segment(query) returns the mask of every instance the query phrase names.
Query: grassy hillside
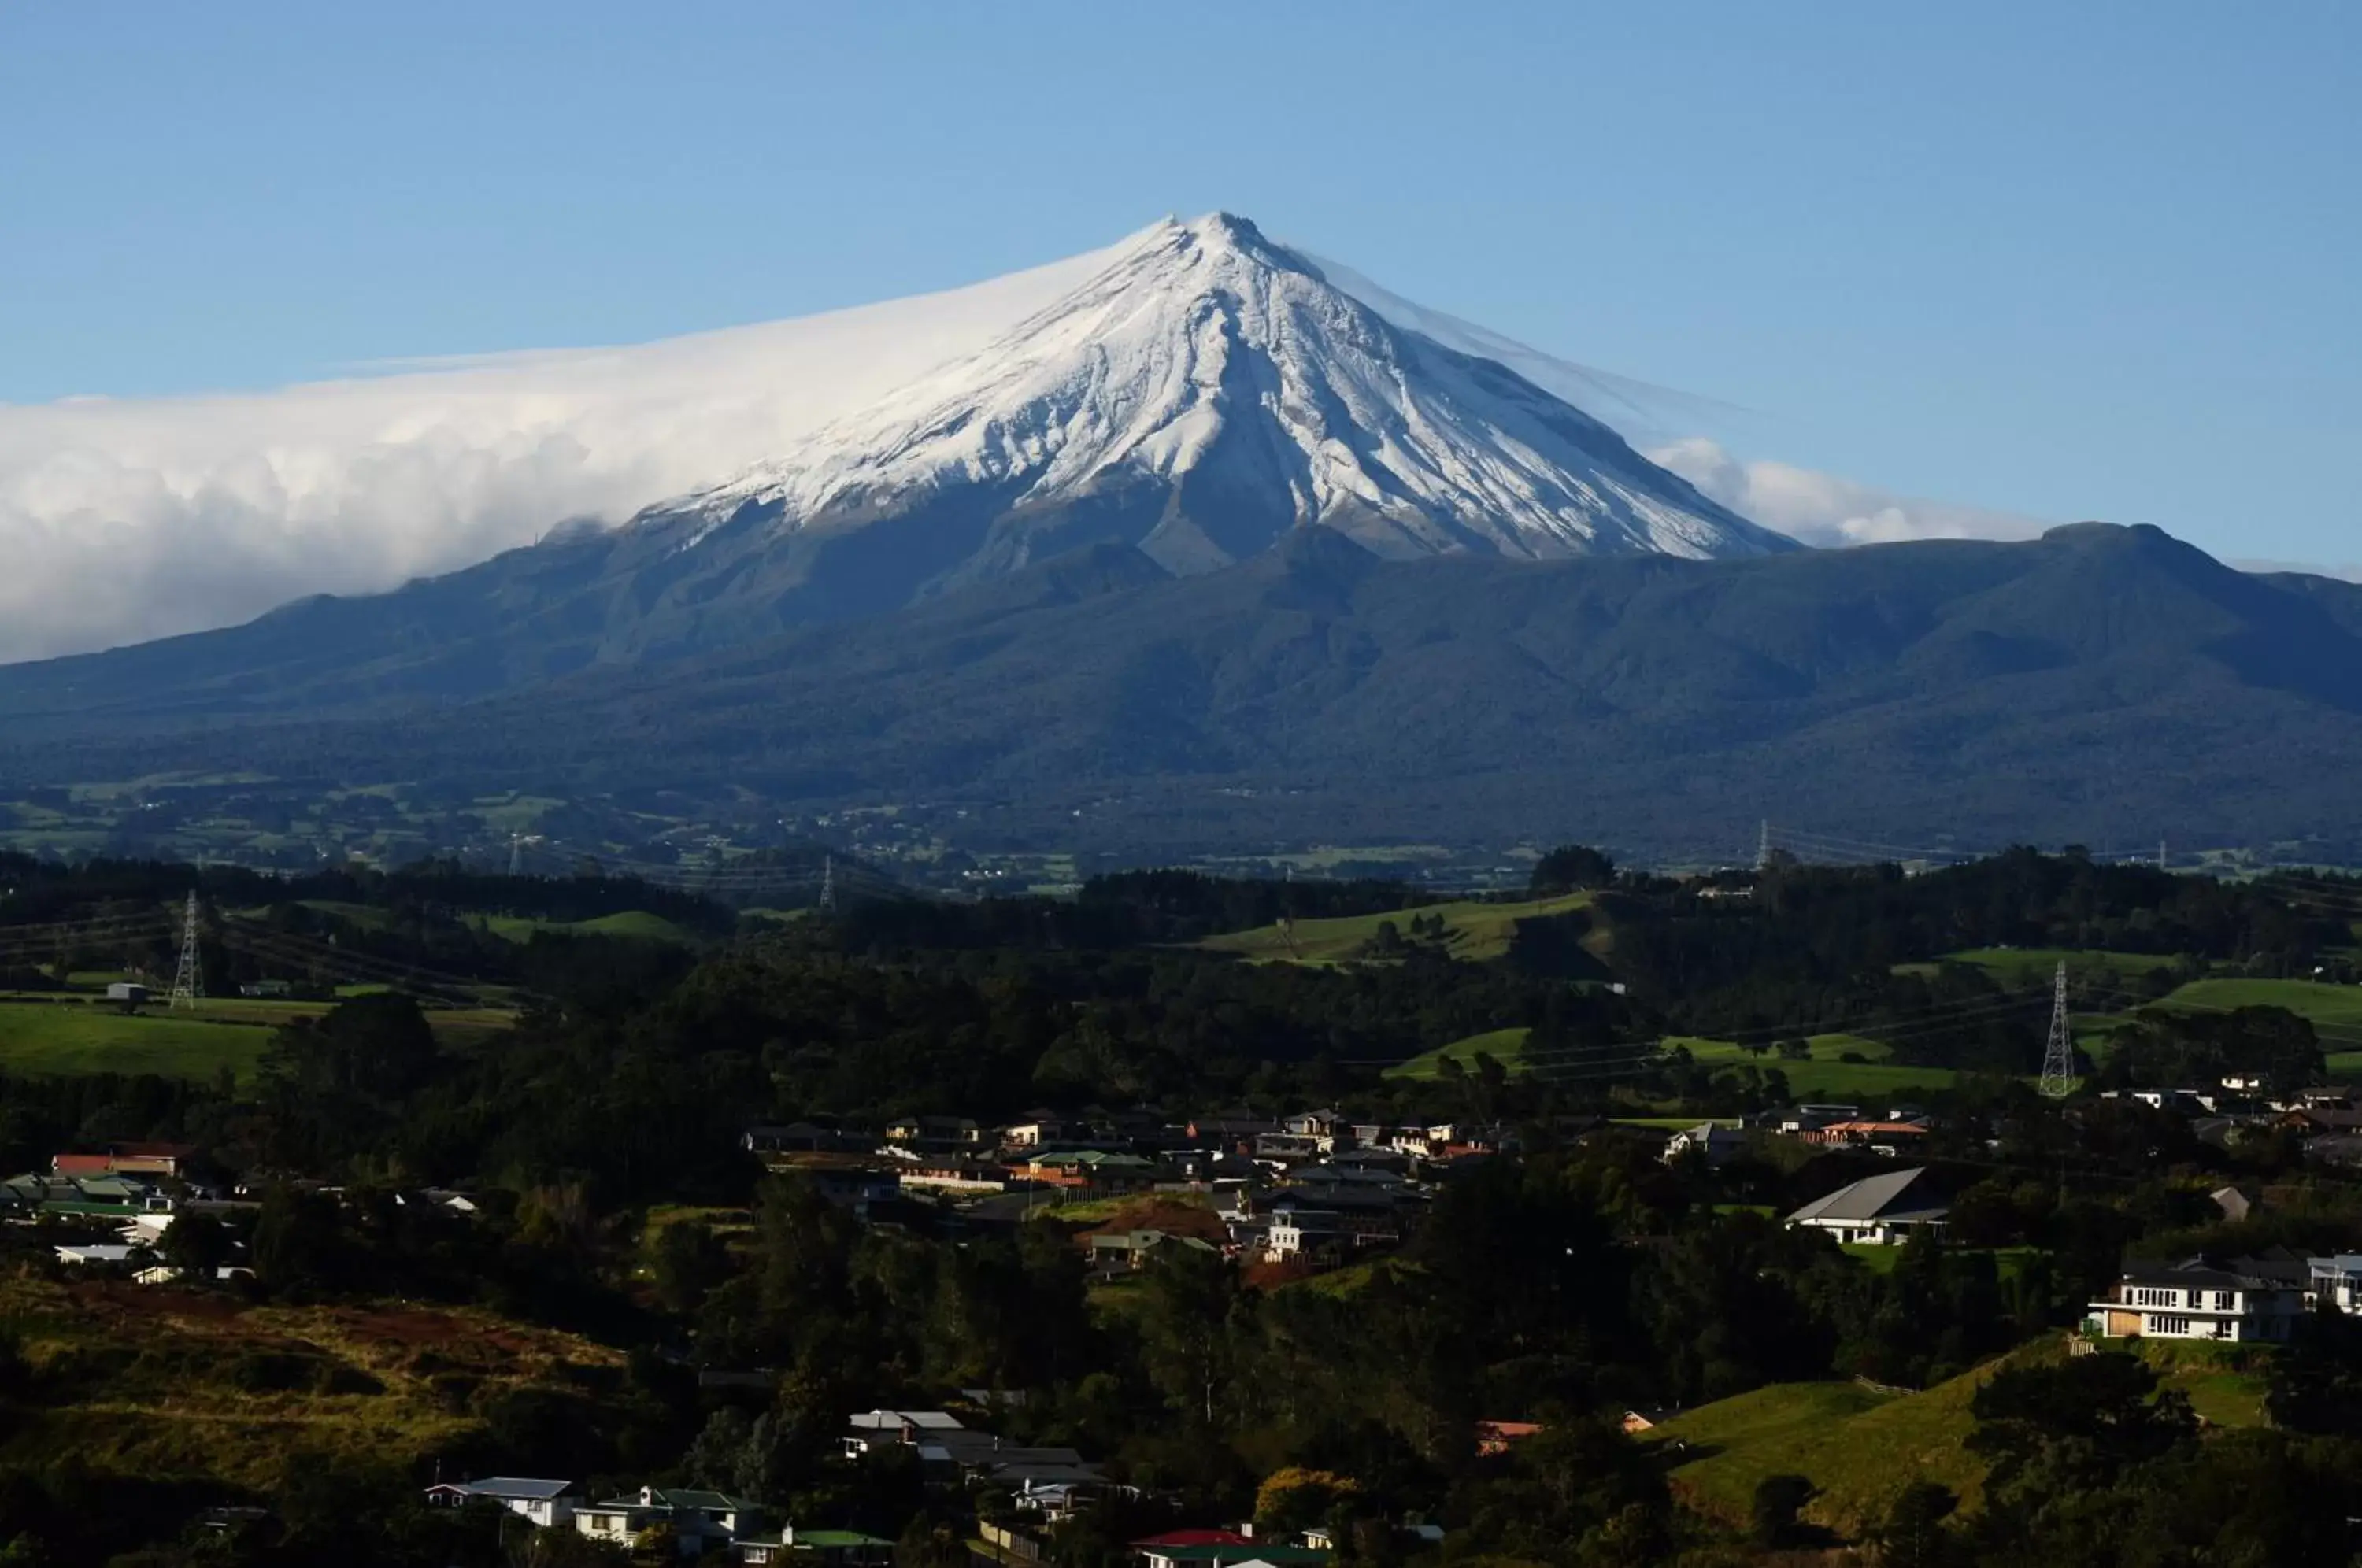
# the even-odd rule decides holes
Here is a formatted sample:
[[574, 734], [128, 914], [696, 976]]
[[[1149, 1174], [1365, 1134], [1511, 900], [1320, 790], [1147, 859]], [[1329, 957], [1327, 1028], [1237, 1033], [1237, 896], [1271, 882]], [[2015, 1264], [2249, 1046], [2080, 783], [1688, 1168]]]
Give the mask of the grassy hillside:
[[[1382, 923], [1390, 922], [1406, 940], [1413, 916], [1444, 920], [1443, 947], [1454, 956], [1473, 960], [1497, 958], [1507, 953], [1515, 924], [1519, 920], [1562, 913], [1589, 905], [1593, 897], [1587, 892], [1549, 900], [1503, 903], [1466, 900], [1427, 906], [1418, 910], [1295, 922], [1287, 930], [1275, 924], [1209, 938], [1198, 945], [1210, 950], [1242, 954], [1257, 961], [1332, 963], [1363, 957]], [[1599, 931], [1584, 943], [1597, 953], [1606, 951], [1607, 933]]]
[[633, 938], [687, 945], [697, 945], [699, 939], [692, 932], [674, 922], [646, 911], [629, 910], [579, 922], [559, 922], [512, 916], [485, 916], [480, 921], [484, 928], [510, 941], [525, 942], [537, 931]]
[[[171, 1012], [156, 1006], [136, 1013], [83, 1000], [0, 999], [0, 1071], [32, 1075], [143, 1074], [210, 1080], [226, 1067], [241, 1079], [251, 1076], [277, 1025], [329, 1010], [329, 1003], [207, 999], [192, 1009]], [[496, 1008], [433, 1010], [425, 1016], [446, 1047], [464, 1049], [496, 1036], [514, 1023], [514, 1014]]]
[[[2112, 951], [2007, 947], [1973, 949], [1947, 955], [1944, 961], [1983, 968], [2003, 986], [2020, 988], [2050, 980], [2060, 962], [2067, 965], [2071, 978], [2106, 968], [2126, 977], [2171, 966], [2177, 960], [2171, 956]], [[1897, 966], [1898, 972], [1931, 972], [1937, 966], [1930, 963]]]
[[[1785, 1075], [1794, 1093], [1806, 1099], [1854, 1101], [1893, 1097], [1913, 1090], [1952, 1087], [1959, 1075], [1951, 1069], [1893, 1064], [1890, 1045], [1860, 1036], [1838, 1033], [1812, 1036], [1807, 1041], [1811, 1055], [1806, 1060], [1784, 1060], [1772, 1052], [1749, 1053], [1731, 1042], [1686, 1037], [1668, 1038], [1665, 1046], [1686, 1048], [1699, 1062], [1718, 1065], [1752, 1065], [1767, 1070], [1776, 1067]], [[1856, 1063], [1840, 1059], [1848, 1054], [1865, 1058]]]
[[1383, 1076], [1391, 1078], [1427, 1080], [1440, 1077], [1442, 1062], [1448, 1058], [1460, 1063], [1465, 1068], [1473, 1072], [1479, 1055], [1490, 1055], [1512, 1073], [1523, 1070], [1521, 1058], [1531, 1030], [1522, 1026], [1488, 1032], [1459, 1040], [1386, 1069]]
[[621, 1378], [619, 1353], [569, 1335], [515, 1324], [475, 1309], [406, 1305], [248, 1308], [226, 1297], [113, 1282], [59, 1284], [18, 1277], [0, 1283], [0, 1311], [19, 1334], [46, 1398], [14, 1416], [0, 1460], [39, 1464], [67, 1452], [93, 1471], [272, 1488], [300, 1466], [331, 1457], [400, 1464], [453, 1449], [482, 1429], [481, 1410], [505, 1393], [528, 1386], [579, 1388]]
[[[1974, 1426], [1971, 1405], [1976, 1390], [1996, 1369], [2014, 1361], [2051, 1361], [2064, 1354], [2064, 1341], [2052, 1337], [1925, 1391], [1894, 1396], [1846, 1382], [1774, 1385], [1684, 1412], [1646, 1434], [1651, 1443], [1685, 1442], [1689, 1448], [1672, 1471], [1676, 1486], [1701, 1509], [1735, 1523], [1744, 1523], [1756, 1485], [1771, 1474], [1803, 1474], [1822, 1492], [1806, 1512], [1816, 1520], [1849, 1535], [1882, 1516], [1902, 1486], [1917, 1478], [1934, 1479], [1958, 1491], [1967, 1510], [1980, 1506], [1984, 1466], [1964, 1445]], [[2251, 1363], [2259, 1353], [2230, 1347], [2150, 1343], [2139, 1348], [2170, 1386], [2186, 1391], [2201, 1416], [2221, 1427], [2261, 1425], [2263, 1378]]]

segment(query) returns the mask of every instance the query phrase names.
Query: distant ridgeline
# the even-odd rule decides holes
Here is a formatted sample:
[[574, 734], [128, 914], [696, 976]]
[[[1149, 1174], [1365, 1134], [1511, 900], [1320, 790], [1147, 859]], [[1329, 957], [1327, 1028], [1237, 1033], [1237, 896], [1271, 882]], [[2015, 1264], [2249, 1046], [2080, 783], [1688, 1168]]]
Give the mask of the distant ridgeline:
[[[530, 619], [492, 633], [445, 615], [436, 583], [372, 600], [296, 608], [242, 628], [0, 672], [0, 774], [27, 789], [237, 766], [281, 781], [408, 780], [457, 794], [518, 789], [653, 795], [720, 812], [751, 798], [781, 811], [913, 799], [988, 810], [996, 841], [1155, 861], [1284, 844], [1551, 842], [1577, 834], [1658, 858], [1733, 858], [1767, 817], [1899, 843], [2308, 845], [2322, 860], [2356, 853], [2350, 781], [2362, 768], [2362, 587], [2308, 577], [2242, 575], [2151, 529], [2084, 525], [2025, 544], [1938, 542], [1698, 562], [1650, 555], [1529, 563], [1476, 555], [1389, 562], [1320, 527], [1228, 569], [1176, 579], [1129, 546], [1104, 544], [874, 618], [709, 648], [651, 646], [624, 666], [535, 654]], [[465, 668], [486, 678], [457, 690], [440, 673]]]

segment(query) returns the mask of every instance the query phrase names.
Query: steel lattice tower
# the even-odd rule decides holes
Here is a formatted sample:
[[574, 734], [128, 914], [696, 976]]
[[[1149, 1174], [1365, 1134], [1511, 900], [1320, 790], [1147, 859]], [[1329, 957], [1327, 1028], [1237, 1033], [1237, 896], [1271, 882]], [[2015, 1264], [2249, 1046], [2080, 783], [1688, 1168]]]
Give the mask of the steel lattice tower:
[[198, 944], [199, 906], [196, 893], [193, 890], [186, 900], [181, 955], [168, 1004], [168, 1010], [186, 1005], [193, 1011], [194, 1002], [204, 994]]
[[836, 910], [836, 898], [833, 876], [833, 855], [824, 857], [824, 872], [817, 904], [818, 911], [824, 913], [833, 913]]
[[2077, 1082], [2074, 1070], [2073, 1042], [2068, 1008], [2068, 968], [2062, 960], [2056, 972], [2052, 1020], [2040, 1077], [2040, 1092], [2053, 1099], [2062, 1099], [2072, 1093]]

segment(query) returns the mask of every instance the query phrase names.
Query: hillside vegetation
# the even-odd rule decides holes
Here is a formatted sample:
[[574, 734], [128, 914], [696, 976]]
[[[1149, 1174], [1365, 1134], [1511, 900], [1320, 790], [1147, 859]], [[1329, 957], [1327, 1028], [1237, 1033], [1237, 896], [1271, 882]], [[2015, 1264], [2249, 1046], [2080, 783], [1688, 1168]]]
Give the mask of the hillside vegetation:
[[[1240, 954], [1253, 960], [1319, 964], [1400, 955], [1399, 951], [1385, 949], [1380, 926], [1392, 925], [1402, 943], [1425, 942], [1457, 958], [1479, 962], [1506, 955], [1518, 921], [1562, 914], [1592, 905], [1593, 894], [1581, 891], [1546, 900], [1507, 902], [1467, 900], [1436, 904], [1415, 910], [1297, 921], [1211, 937], [1199, 944], [1208, 950]], [[1441, 923], [1440, 935], [1414, 939], [1410, 923], [1415, 917]], [[1594, 934], [1602, 949], [1606, 944], [1604, 932]]]
[[[1849, 1537], [1883, 1517], [1903, 1487], [1915, 1480], [1935, 1480], [1958, 1492], [1965, 1512], [1981, 1507], [1985, 1463], [1965, 1445], [1976, 1424], [1970, 1408], [1978, 1388], [2003, 1365], [2052, 1364], [2065, 1358], [2065, 1341], [2052, 1336], [1922, 1392], [1896, 1393], [1845, 1381], [1772, 1385], [1681, 1413], [1645, 1434], [1660, 1449], [1679, 1442], [1672, 1473], [1678, 1488], [1701, 1509], [1735, 1523], [1744, 1523], [1758, 1483], [1772, 1474], [1804, 1474], [1819, 1490], [1807, 1516]], [[2135, 1347], [2160, 1373], [2160, 1386], [2184, 1392], [2202, 1419], [2220, 1428], [2262, 1426], [2263, 1377], [2248, 1362], [2259, 1353], [2196, 1344], [2151, 1344]]]

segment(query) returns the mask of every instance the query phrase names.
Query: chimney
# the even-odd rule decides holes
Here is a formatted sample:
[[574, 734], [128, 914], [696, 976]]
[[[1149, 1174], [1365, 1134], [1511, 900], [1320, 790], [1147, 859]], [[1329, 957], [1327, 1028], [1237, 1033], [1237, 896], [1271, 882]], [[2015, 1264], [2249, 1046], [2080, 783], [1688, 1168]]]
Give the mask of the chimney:
[[915, 1422], [905, 1417], [900, 1419], [900, 1441], [906, 1445], [915, 1444], [918, 1437], [918, 1430]]

